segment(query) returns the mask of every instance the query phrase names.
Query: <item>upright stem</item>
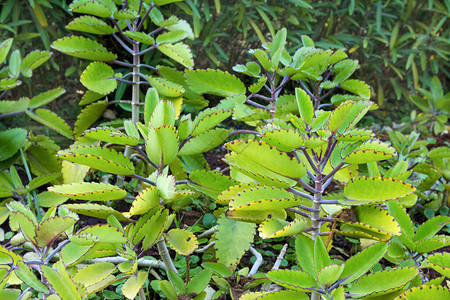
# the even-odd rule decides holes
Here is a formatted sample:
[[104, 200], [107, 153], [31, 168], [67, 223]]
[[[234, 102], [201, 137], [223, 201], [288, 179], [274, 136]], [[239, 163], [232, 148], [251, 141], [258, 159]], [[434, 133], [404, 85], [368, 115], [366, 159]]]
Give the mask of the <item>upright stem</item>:
[[158, 241], [157, 244], [158, 252], [167, 270], [171, 270], [176, 273], [178, 274], [178, 272], [174, 265], [172, 260], [169, 254], [169, 252], [166, 245], [165, 240], [163, 236], [161, 236]]
[[[133, 70], [132, 83], [133, 81], [132, 90], [132, 98], [131, 102], [132, 110], [132, 121], [135, 125], [139, 120], [139, 90], [140, 86], [139, 82], [140, 66], [139, 68], [140, 60], [140, 56], [136, 54], [139, 52], [139, 44], [133, 44], [133, 66], [134, 64]], [[124, 155], [128, 158], [131, 154], [131, 147], [127, 146]]]
[[321, 192], [315, 193], [314, 192], [313, 203], [313, 208], [317, 211], [313, 211], [311, 214], [312, 218], [311, 219], [311, 227], [315, 228], [311, 231], [311, 237], [314, 242], [316, 238], [319, 235], [320, 231], [320, 210], [321, 206], [320, 202], [322, 199], [322, 184], [320, 181], [322, 177], [322, 174], [317, 174], [315, 184], [315, 189]]

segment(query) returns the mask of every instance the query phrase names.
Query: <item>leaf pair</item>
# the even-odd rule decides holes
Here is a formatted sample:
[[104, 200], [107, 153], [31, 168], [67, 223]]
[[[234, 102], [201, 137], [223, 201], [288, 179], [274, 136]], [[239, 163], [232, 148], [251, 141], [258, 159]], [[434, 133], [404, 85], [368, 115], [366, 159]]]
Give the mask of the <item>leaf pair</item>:
[[401, 289], [418, 275], [418, 270], [411, 268], [402, 268], [378, 272], [363, 276], [367, 272], [383, 257], [387, 250], [388, 245], [385, 243], [378, 243], [370, 246], [359, 253], [353, 256], [344, 263], [333, 263], [329, 256], [321, 238], [317, 238], [314, 242], [308, 237], [304, 235], [299, 235], [296, 239], [296, 255], [298, 264], [303, 271], [283, 270], [270, 271], [267, 276], [270, 280], [291, 290], [302, 292], [309, 292], [314, 291], [319, 292], [328, 299], [345, 297], [343, 286], [350, 284], [349, 294], [354, 298], [358, 298], [393, 293]]

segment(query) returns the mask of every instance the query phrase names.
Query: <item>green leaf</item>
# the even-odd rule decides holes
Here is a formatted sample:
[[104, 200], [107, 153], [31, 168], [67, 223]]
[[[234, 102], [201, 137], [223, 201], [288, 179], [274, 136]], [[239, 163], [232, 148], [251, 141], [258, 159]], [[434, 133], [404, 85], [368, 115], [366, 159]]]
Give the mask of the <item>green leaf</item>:
[[247, 159], [247, 157], [240, 155], [236, 153], [231, 153], [224, 156], [224, 161], [231, 166], [231, 174], [236, 171], [245, 175], [248, 177], [252, 178], [258, 182], [263, 183], [270, 186], [274, 186], [278, 187], [287, 188], [296, 184], [294, 180], [288, 178], [271, 171], [257, 163]]
[[352, 294], [356, 297], [361, 297], [369, 295], [382, 295], [398, 290], [402, 288], [406, 285], [418, 275], [418, 270], [414, 268], [405, 267], [407, 268], [400, 268], [383, 271], [376, 272], [360, 278], [360, 279], [353, 283], [353, 284], [348, 292]]
[[210, 108], [204, 110], [200, 112], [194, 120], [193, 123], [194, 128], [191, 134], [192, 136], [196, 136], [209, 130], [213, 128], [227, 118], [232, 114], [232, 110], [225, 110], [217, 108]]
[[96, 169], [120, 175], [130, 175], [134, 174], [134, 167], [130, 159], [124, 156], [120, 153], [112, 149], [104, 148], [97, 146], [81, 146], [77, 147], [74, 147], [67, 150], [63, 150], [58, 152], [57, 156], [61, 158], [69, 161], [86, 165]]
[[105, 18], [111, 17], [112, 15], [117, 9], [113, 1], [107, 0], [108, 1], [102, 0], [76, 0], [70, 4], [69, 9], [74, 12], [92, 15], [100, 17]]
[[83, 95], [81, 100], [79, 103], [80, 106], [90, 104], [104, 97], [106, 95], [96, 93], [89, 90], [88, 89], [84, 95]]
[[328, 64], [333, 65], [342, 60], [346, 58], [347, 58], [347, 54], [342, 50], [337, 50], [330, 56], [328, 60]]
[[149, 127], [148, 134], [146, 142], [146, 152], [150, 160], [154, 163], [158, 165], [166, 164], [170, 164], [174, 160], [177, 155], [178, 151], [178, 138], [176, 130], [173, 126], [165, 125], [167, 126], [156, 127], [158, 128]]
[[449, 289], [445, 287], [433, 285], [429, 286], [424, 284], [425, 285], [413, 287], [395, 299], [419, 300], [426, 299], [448, 299], [450, 295]]
[[85, 107], [77, 117], [77, 119], [74, 125], [74, 129], [73, 131], [75, 136], [77, 137], [81, 136], [83, 132], [91, 126], [103, 113], [106, 108], [106, 101], [99, 101], [89, 105]]
[[230, 130], [222, 128], [215, 128], [202, 133], [190, 139], [185, 143], [184, 143], [179, 152], [180, 156], [200, 154], [215, 148], [223, 143], [228, 137]]
[[100, 35], [113, 34], [111, 33], [117, 32], [117, 29], [110, 26], [104, 21], [92, 16], [82, 16], [77, 18], [76, 18], [69, 23], [66, 27], [67, 29], [77, 31], [83, 32]]
[[62, 184], [64, 185], [53, 186], [48, 188], [49, 191], [57, 194], [66, 196], [72, 199], [86, 200], [99, 201], [105, 201], [122, 199], [127, 195], [126, 191], [117, 187], [113, 185], [101, 183], [89, 182], [81, 182], [83, 183]]
[[261, 135], [261, 139], [266, 142], [271, 146], [275, 146], [278, 150], [286, 152], [290, 152], [302, 146], [304, 142], [303, 137], [298, 131], [290, 129], [284, 129], [273, 129], [269, 131], [266, 131]]
[[104, 281], [110, 282], [116, 278], [111, 274], [116, 270], [116, 266], [112, 263], [108, 262], [98, 262], [100, 263], [95, 263], [87, 265], [81, 268], [78, 268], [73, 278], [75, 283], [81, 284], [87, 288], [89, 293], [91, 289], [95, 289], [97, 285], [101, 285], [105, 287], [110, 284], [105, 285]]
[[450, 241], [447, 236], [443, 235], [437, 235], [432, 238], [423, 240], [417, 242], [416, 245], [415, 251], [419, 253], [427, 253], [447, 246], [450, 245]]
[[192, 278], [190, 280], [187, 285], [186, 290], [186, 294], [197, 293], [195, 294], [200, 294], [206, 287], [209, 283], [211, 279], [212, 273], [212, 271], [208, 269], [204, 269], [199, 272]]
[[[307, 294], [300, 292], [288, 290], [280, 290], [282, 291], [270, 292], [261, 292], [245, 293], [241, 296], [240, 300], [254, 300], [252, 299], [270, 300], [280, 299], [287, 300], [306, 300], [310, 299]], [[249, 298], [245, 298], [248, 294]], [[251, 296], [254, 295], [253, 297]]]
[[257, 82], [248, 87], [248, 90], [252, 93], [258, 93], [267, 81], [267, 78], [265, 77], [260, 77]]
[[[346, 80], [352, 75], [359, 66], [357, 61], [351, 60], [344, 60], [337, 64], [334, 69], [337, 74], [333, 81], [333, 85], [337, 85]], [[339, 65], [344, 67], [340, 68], [335, 68]], [[345, 63], [348, 62], [347, 64], [343, 65], [343, 63]]]
[[17, 78], [20, 74], [20, 69], [21, 61], [20, 50], [16, 50], [12, 52], [9, 59], [9, 76], [13, 78]]
[[2, 141], [0, 144], [0, 161], [3, 161], [7, 159], [12, 157], [19, 149], [22, 145], [26, 139], [27, 135], [27, 130], [20, 128], [15, 128], [13, 129], [8, 129], [4, 131], [0, 132], [0, 140]]
[[168, 44], [160, 45], [158, 46], [158, 50], [175, 61], [181, 64], [185, 67], [189, 69], [192, 69], [194, 65], [192, 54], [189, 48], [186, 44], [180, 43], [176, 43], [178, 44]]
[[48, 293], [49, 291], [48, 287], [41, 282], [27, 265], [22, 261], [18, 261], [17, 263], [17, 267], [14, 271], [18, 278], [24, 282], [24, 283], [32, 288], [37, 291], [44, 293]]
[[316, 67], [317, 65], [321, 65], [325, 64], [332, 52], [330, 51], [319, 51], [307, 56], [306, 57], [302, 64], [300, 65], [299, 69], [308, 72], [309, 70], [307, 71], [308, 68]]
[[9, 38], [0, 43], [0, 64], [2, 64], [6, 58], [12, 45], [13, 39], [14, 38]]
[[216, 250], [216, 255], [218, 262], [227, 266], [228, 267], [235, 266], [244, 254], [246, 250], [248, 250], [254, 238], [255, 230], [255, 225], [250, 223], [241, 222], [229, 219], [223, 214], [218, 221], [218, 225], [216, 235], [216, 242], [214, 246]]
[[66, 230], [76, 223], [77, 219], [70, 217], [55, 216], [50, 218], [46, 219], [41, 222], [36, 230], [36, 241], [38, 246], [42, 248], [51, 246], [52, 243]]
[[315, 267], [314, 256], [314, 243], [311, 238], [302, 234], [298, 234], [295, 240], [295, 247], [297, 264], [302, 270], [306, 272], [310, 275], [315, 278], [317, 277], [317, 272]]
[[[366, 205], [362, 206], [356, 206], [355, 209], [357, 216], [357, 222], [352, 221], [340, 220], [345, 225], [341, 225], [342, 234], [350, 236], [358, 236], [358, 233], [369, 238], [377, 240], [385, 241], [395, 236], [399, 236], [401, 233], [400, 227], [390, 214], [388, 214], [386, 210], [374, 205]], [[356, 235], [351, 234], [352, 231], [356, 231]]]
[[157, 213], [153, 216], [148, 221], [144, 223], [142, 227], [138, 228], [138, 226], [134, 227], [138, 230], [136, 236], [140, 238], [139, 234], [144, 234], [144, 238], [142, 244], [142, 248], [144, 251], [148, 249], [156, 243], [161, 236], [165, 226], [165, 224], [168, 218], [169, 213], [166, 208], [162, 213]]
[[128, 278], [124, 284], [121, 289], [124, 296], [128, 299], [134, 299], [138, 293], [139, 291], [143, 286], [148, 277], [148, 275], [146, 271], [142, 271], [138, 272], [137, 276], [133, 274]]
[[29, 105], [28, 107], [34, 109], [41, 106], [45, 105], [49, 103], [65, 93], [67, 91], [64, 89], [59, 87], [54, 89], [41, 93], [35, 96], [30, 100]]
[[27, 115], [34, 120], [56, 131], [67, 138], [72, 139], [73, 135], [72, 131], [70, 127], [63, 119], [53, 112], [49, 110], [45, 109], [38, 109], [34, 111], [34, 113], [27, 111], [26, 112]]
[[54, 152], [42, 146], [38, 145], [33, 145], [29, 147], [25, 153], [28, 162], [33, 173], [38, 176], [41, 175], [45, 175], [49, 173], [61, 173], [61, 161], [56, 157]]
[[[335, 264], [331, 264], [321, 269], [318, 273], [318, 280], [320, 284], [325, 285], [330, 285], [336, 281], [339, 277], [343, 270], [344, 266], [343, 264], [339, 265]], [[315, 240], [322, 240], [319, 238]]]
[[103, 243], [122, 244], [127, 242], [127, 240], [123, 233], [116, 227], [112, 226], [108, 224], [102, 224], [91, 226], [85, 228], [78, 232], [78, 234], [91, 234], [98, 237], [98, 242]]
[[199, 70], [193, 71], [189, 70], [185, 72], [185, 78], [186, 82], [191, 90], [197, 93], [202, 94], [211, 94], [226, 97], [243, 94], [245, 94], [246, 90], [244, 84], [235, 76], [223, 71], [207, 69], [208, 70]]
[[193, 233], [184, 229], [173, 229], [168, 232], [164, 236], [169, 244], [173, 250], [175, 250], [178, 254], [186, 256], [192, 254], [198, 247], [198, 243], [197, 239]]
[[108, 65], [102, 62], [91, 62], [83, 72], [80, 77], [80, 82], [88, 89], [96, 93], [105, 95], [110, 93], [117, 88], [117, 81], [114, 77], [114, 70]]
[[357, 205], [380, 202], [397, 199], [412, 194], [416, 189], [411, 185], [402, 181], [390, 178], [370, 177], [359, 177], [349, 181], [344, 190], [343, 194], [346, 199], [344, 200], [338, 200], [344, 204]]
[[21, 205], [16, 202], [11, 202], [7, 204], [8, 209], [10, 210], [12, 214], [9, 219], [14, 219], [19, 225], [22, 232], [26, 239], [36, 245], [36, 239], [35, 241], [36, 233], [36, 229], [38, 225], [36, 218], [28, 209], [24, 209]]
[[233, 197], [229, 204], [229, 209], [233, 210], [237, 208], [246, 208], [250, 210], [264, 210], [272, 208], [275, 209], [282, 209], [299, 205], [302, 200], [294, 198], [290, 192], [280, 188], [269, 187], [265, 186], [259, 186], [243, 190]]
[[407, 236], [407, 237], [412, 239], [414, 236], [414, 226], [409, 216], [406, 212], [398, 203], [394, 201], [391, 201], [387, 203], [387, 207], [389, 212], [399, 224], [403, 235]]
[[159, 193], [160, 197], [164, 200], [173, 200], [176, 194], [175, 179], [172, 175], [161, 174], [157, 177], [156, 182], [156, 187]]
[[306, 124], [310, 125], [313, 119], [314, 115], [314, 113], [313, 104], [310, 98], [304, 90], [299, 88], [295, 89], [296, 100], [299, 112], [302, 119]]
[[57, 265], [59, 266], [56, 270], [52, 268], [45, 265], [41, 265], [41, 270], [45, 278], [47, 279], [48, 283], [62, 299], [82, 299], [76, 285], [70, 277], [67, 271], [60, 261]]
[[300, 233], [305, 229], [310, 226], [308, 220], [299, 218], [291, 222], [279, 219], [270, 219], [263, 221], [260, 225], [258, 229], [260, 237], [264, 239], [281, 237], [288, 236], [293, 236]]
[[128, 219], [121, 213], [108, 206], [104, 205], [92, 204], [64, 204], [68, 209], [79, 214], [98, 218], [103, 219], [107, 219], [108, 216], [113, 215], [120, 221], [128, 221]]
[[139, 15], [137, 11], [132, 9], [123, 9], [113, 13], [113, 17], [117, 20], [126, 20], [135, 19], [139, 17]]
[[441, 230], [441, 228], [450, 223], [450, 217], [448, 216], [437, 216], [430, 219], [425, 222], [418, 228], [414, 237], [414, 241], [420, 241], [420, 240], [432, 238], [437, 232]]
[[183, 280], [178, 274], [171, 270], [168, 270], [168, 277], [170, 281], [174, 287], [177, 294], [185, 294], [186, 292], [185, 286]]
[[346, 284], [350, 283], [354, 281], [364, 274], [378, 262], [383, 257], [386, 252], [388, 248], [388, 243], [379, 242], [368, 247], [362, 251], [351, 257], [345, 262], [345, 266], [341, 274], [338, 279], [346, 279], [342, 284]]
[[[255, 163], [259, 166], [281, 175], [296, 178], [303, 177], [306, 173], [306, 166], [302, 163], [284, 153], [279, 151], [275, 148], [272, 147], [263, 141], [259, 142], [251, 140], [243, 141], [245, 140], [236, 140], [226, 144], [225, 148], [238, 154], [247, 160]], [[229, 163], [229, 159], [224, 159]]]
[[129, 212], [130, 216], [134, 215], [138, 215], [146, 213], [150, 210], [159, 205], [160, 201], [159, 194], [155, 186], [152, 186], [152, 187], [145, 189], [138, 194], [133, 202]]
[[377, 140], [370, 140], [363, 143], [344, 158], [345, 162], [351, 164], [362, 164], [374, 161], [386, 160], [395, 156], [397, 151], [392, 147], [391, 147], [386, 143], [381, 142]]
[[159, 6], [161, 6], [172, 3], [177, 2], [184, 1], [182, 0], [154, 0], [154, 3]]
[[301, 271], [287, 270], [277, 270], [273, 271], [269, 271], [266, 275], [270, 280], [280, 285], [288, 288], [291, 290], [300, 291], [304, 291], [309, 292], [311, 288], [316, 287], [316, 282], [314, 278], [309, 274], [305, 272]]
[[83, 132], [83, 137], [99, 140], [103, 142], [111, 143], [121, 145], [128, 145], [132, 146], [136, 145], [140, 142], [139, 139], [129, 136], [112, 127], [108, 127], [104, 126], [105, 127], [99, 127], [93, 128]]
[[148, 75], [146, 78], [152, 87], [156, 88], [156, 89], [160, 95], [170, 97], [176, 97], [180, 96], [185, 92], [184, 87], [180, 85], [172, 82], [164, 78], [160, 77], [152, 76]]
[[261, 49], [251, 49], [250, 51], [249, 49], [249, 54], [253, 55], [258, 60], [262, 67], [266, 70], [271, 70], [272, 66], [270, 61], [266, 52]]
[[0, 103], [0, 113], [6, 113], [23, 111], [27, 109], [29, 104], [29, 98], [28, 98], [23, 97], [16, 101], [10, 100], [1, 100]]
[[172, 284], [168, 281], [166, 280], [164, 280], [160, 282], [160, 287], [165, 296], [170, 300], [174, 300], [178, 299], [178, 297], [175, 289]]
[[283, 28], [277, 32], [276, 36], [275, 36], [270, 48], [271, 60], [271, 64], [272, 68], [277, 69], [280, 60], [284, 47], [285, 41], [286, 43], [287, 32], [286, 28]]
[[149, 122], [149, 126], [156, 127], [164, 126], [165, 125], [174, 126], [176, 117], [176, 109], [174, 105], [171, 101], [159, 101], [154, 109]]
[[450, 149], [446, 147], [438, 147], [433, 149], [428, 152], [428, 156], [430, 159], [443, 158], [449, 158], [450, 156]]
[[359, 101], [357, 102], [350, 100], [341, 103], [331, 114], [328, 120], [328, 129], [333, 132], [343, 133], [348, 130], [352, 129], [367, 112], [373, 104], [368, 101]]
[[[20, 299], [21, 293], [21, 291], [17, 289], [10, 289], [2, 288], [4, 289], [0, 290], [0, 297], [3, 299]], [[9, 279], [9, 276], [8, 277]]]
[[175, 43], [179, 42], [187, 37], [187, 33], [185, 31], [181, 30], [177, 30], [173, 31], [167, 32], [161, 34], [156, 38], [156, 42], [159, 44]]
[[0, 80], [0, 91], [3, 91], [12, 89], [20, 85], [21, 85], [21, 81], [18, 80], [13, 78], [5, 78]]
[[154, 38], [151, 36], [143, 32], [129, 31], [124, 31], [124, 34], [128, 37], [138, 42], [148, 45], [153, 45], [154, 43]]
[[328, 252], [321, 238], [316, 238], [314, 242], [314, 260], [315, 268], [317, 273], [325, 267], [331, 265], [331, 260], [329, 256]]
[[36, 50], [31, 52], [22, 60], [20, 68], [21, 68], [21, 73], [26, 77], [31, 77], [32, 75], [32, 71], [47, 61], [52, 55], [52, 53], [48, 51], [42, 51]]
[[155, 88], [149, 88], [146, 93], [145, 99], [144, 116], [145, 125], [149, 126], [148, 125], [151, 117], [153, 113], [155, 108], [159, 102], [159, 98], [158, 93]]
[[57, 40], [52, 43], [51, 47], [56, 50], [61, 52], [75, 57], [82, 58], [90, 60], [103, 61], [108, 61], [117, 59], [117, 55], [110, 52], [103, 46], [97, 42], [93, 40], [87, 38], [76, 36], [69, 37], [65, 37]]
[[363, 98], [364, 99], [370, 99], [371, 93], [370, 88], [367, 84], [362, 81], [353, 79], [343, 81], [340, 85], [341, 88], [357, 95]]
[[237, 184], [237, 182], [229, 177], [224, 175], [217, 171], [200, 170], [196, 170], [190, 173], [189, 178], [192, 183], [188, 183], [190, 187], [203, 193], [209, 196], [214, 199], [216, 199], [218, 195], [232, 186]]
[[427, 257], [426, 267], [430, 267], [433, 269], [446, 277], [449, 277], [450, 273], [450, 253], [446, 252], [442, 253], [436, 253]]
[[203, 267], [208, 269], [218, 274], [222, 277], [228, 277], [232, 276], [232, 273], [229, 268], [228, 268], [224, 265], [219, 263], [209, 262], [203, 262], [202, 265]]

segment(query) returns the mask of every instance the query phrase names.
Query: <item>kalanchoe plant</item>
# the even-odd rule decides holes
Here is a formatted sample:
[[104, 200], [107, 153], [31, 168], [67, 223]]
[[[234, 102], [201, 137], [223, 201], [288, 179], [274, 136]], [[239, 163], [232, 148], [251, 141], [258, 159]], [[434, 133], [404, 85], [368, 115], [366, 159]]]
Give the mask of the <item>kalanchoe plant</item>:
[[411, 114], [411, 118], [413, 122], [418, 124], [413, 129], [421, 131], [426, 130], [436, 135], [437, 135], [449, 130], [447, 122], [449, 116], [450, 98], [450, 93], [444, 94], [444, 89], [441, 82], [437, 76], [434, 75], [429, 85], [430, 91], [423, 88], [417, 87], [419, 94], [411, 94], [409, 97], [411, 101], [423, 112], [418, 113], [414, 110]]
[[[317, 49], [309, 38], [303, 36], [304, 46], [291, 57], [284, 48], [286, 31], [280, 31], [272, 43], [265, 45], [265, 50], [250, 50], [259, 62], [250, 62], [234, 69], [256, 78], [256, 83], [247, 89], [252, 93], [247, 96], [244, 84], [235, 76], [218, 71], [204, 70], [185, 72], [186, 81], [191, 90], [201, 94], [212, 94], [225, 97], [218, 106], [233, 109], [233, 118], [254, 126], [257, 130], [238, 130], [231, 134], [244, 134], [253, 138], [227, 142], [224, 147], [229, 151], [224, 160], [230, 167], [230, 178], [210, 171], [195, 174], [189, 178], [196, 183], [193, 187], [215, 198], [218, 203], [227, 204], [226, 217], [219, 218], [215, 247], [217, 260], [233, 269], [252, 242], [256, 223], [260, 237], [267, 239], [300, 234], [312, 244], [325, 244], [324, 251], [329, 246], [334, 233], [361, 238], [368, 244], [378, 241], [387, 241], [402, 234], [399, 222], [381, 205], [386, 202], [397, 202], [407, 205], [415, 204], [415, 186], [404, 182], [411, 173], [399, 166], [380, 173], [376, 162], [397, 159], [397, 150], [385, 142], [375, 139], [372, 131], [355, 127], [365, 114], [376, 106], [369, 100], [371, 89], [361, 81], [348, 79], [358, 66], [358, 62], [347, 59], [343, 51], [334, 52]], [[330, 297], [346, 279], [340, 275], [344, 265], [322, 269], [329, 264], [318, 264], [316, 273], [323, 270], [325, 278], [310, 278], [308, 288], [299, 290], [312, 292], [312, 298]], [[401, 279], [385, 290], [381, 285], [372, 289], [365, 283], [373, 279], [361, 279], [361, 286], [349, 292], [354, 297], [364, 297], [370, 294], [393, 292], [400, 290], [419, 274], [416, 268], [391, 270]], [[302, 88], [296, 88], [294, 95], [284, 94], [289, 82], [298, 83]], [[278, 282], [293, 280], [298, 273], [286, 275], [280, 270], [281, 278]], [[240, 242], [231, 245], [228, 240], [231, 236]], [[377, 278], [385, 277], [384, 271], [373, 275]], [[357, 95], [338, 94], [343, 90]], [[378, 261], [385, 253], [385, 249], [379, 255]], [[344, 297], [343, 286], [339, 291]], [[331, 98], [331, 103], [322, 103]], [[366, 268], [358, 277], [366, 273]], [[232, 186], [231, 179], [237, 183]], [[330, 105], [337, 107], [329, 110]], [[327, 226], [331, 221], [334, 226]]]
[[[27, 97], [23, 97], [17, 100], [4, 100], [10, 90], [16, 88], [22, 84], [23, 79], [28, 79], [32, 77], [33, 71], [44, 63], [52, 56], [52, 52], [35, 50], [24, 56], [18, 48], [10, 53], [13, 43], [13, 39], [9, 38], [0, 43], [0, 120], [16, 115], [25, 113], [32, 119], [44, 125], [69, 139], [73, 138], [72, 132], [68, 124], [55, 113], [42, 107], [56, 99], [66, 92], [63, 88], [58, 88], [52, 89], [34, 96], [31, 99]], [[20, 155], [19, 149], [24, 146], [27, 140], [27, 131], [22, 128], [13, 128], [0, 132], [0, 140], [7, 141], [0, 150], [0, 169], [2, 170], [8, 167], [17, 160]], [[37, 140], [30, 137], [30, 143]], [[38, 140], [47, 139], [49, 139], [41, 136]], [[52, 141], [51, 143], [56, 146]]]
[[[41, 135], [35, 135], [32, 130], [29, 131], [23, 128], [9, 128], [0, 132], [0, 139], [3, 143], [0, 147], [0, 197], [4, 200], [0, 204], [1, 215], [0, 224], [6, 220], [9, 213], [5, 205], [11, 198], [27, 200], [29, 206], [40, 221], [41, 215], [37, 198], [42, 198], [43, 194], [37, 194], [36, 189], [50, 182], [59, 183], [61, 167], [61, 163], [53, 156], [60, 147], [48, 137]], [[69, 125], [55, 113], [43, 107], [65, 93], [63, 88], [57, 88], [49, 90], [31, 97], [22, 97], [17, 100], [4, 100], [12, 89], [20, 87], [22, 82], [32, 78], [33, 71], [44, 63], [52, 56], [52, 52], [35, 50], [24, 56], [18, 48], [11, 52], [14, 46], [13, 39], [9, 38], [0, 43], [0, 64], [1, 68], [0, 75], [0, 123], [10, 117], [21, 114], [26, 114], [32, 119], [57, 132], [66, 138], [73, 139], [73, 134]], [[20, 171], [28, 178], [27, 184], [23, 184], [19, 176]]]
[[[127, 105], [131, 105], [131, 119], [134, 124], [140, 120], [141, 92], [140, 87], [150, 85], [156, 88], [167, 100], [171, 100], [177, 105], [177, 109], [181, 110], [182, 96], [185, 90], [181, 82], [177, 81], [178, 74], [176, 70], [165, 67], [163, 71], [159, 72], [157, 68], [146, 63], [145, 55], [153, 51], [158, 50], [173, 60], [187, 68], [193, 68], [193, 59], [189, 47], [181, 41], [187, 38], [193, 38], [192, 31], [188, 23], [173, 16], [165, 19], [159, 7], [176, 1], [147, 1], [76, 0], [68, 7], [72, 12], [85, 15], [75, 18], [67, 27], [71, 30], [103, 36], [111, 36], [120, 44], [122, 52], [130, 54], [130, 59], [120, 59], [117, 54], [110, 51], [97, 41], [83, 36], [72, 36], [59, 39], [52, 43], [52, 48], [69, 55], [93, 61], [86, 68], [81, 75], [80, 81], [88, 90], [81, 100], [80, 105], [87, 105], [75, 124], [74, 135], [78, 137], [101, 116], [107, 106], [116, 102]], [[131, 85], [131, 100], [121, 99], [107, 102], [107, 100], [98, 101], [118, 88], [120, 82]], [[115, 71], [110, 65], [115, 65], [131, 70], [124, 75]], [[164, 73], [169, 79], [156, 76], [158, 73]], [[131, 150], [127, 150], [128, 157]]]
[[[178, 254], [188, 256], [198, 248], [198, 241], [194, 234], [185, 229], [169, 229], [176, 214], [170, 213], [170, 209], [177, 211], [188, 205], [193, 194], [188, 188], [186, 169], [198, 168], [191, 160], [199, 161], [203, 169], [202, 153], [216, 147], [227, 138], [230, 130], [215, 126], [231, 115], [231, 111], [218, 108], [203, 110], [193, 121], [189, 114], [180, 118], [173, 102], [160, 100], [157, 91], [153, 88], [148, 90], [145, 104], [144, 123], [139, 122], [135, 125], [130, 121], [125, 122], [125, 133], [110, 127], [100, 127], [87, 130], [78, 138], [77, 143], [68, 149], [59, 151], [57, 156], [70, 164], [67, 170], [63, 170], [63, 178], [67, 178], [65, 184], [48, 187], [51, 193], [78, 201], [90, 201], [90, 203], [65, 203], [64, 207], [75, 213], [109, 220], [111, 226], [98, 225], [85, 228], [73, 234], [82, 239], [89, 238], [89, 246], [69, 238], [68, 244], [60, 247], [64, 266], [70, 267], [87, 259], [91, 259], [105, 256], [119, 256], [128, 262], [120, 261], [119, 270], [126, 274], [135, 272], [139, 263], [138, 259], [143, 252], [156, 244], [164, 268], [176, 275], [177, 271], [167, 249], [166, 241]], [[82, 182], [89, 170], [97, 170], [132, 178], [141, 183], [134, 189], [127, 190], [127, 186], [121, 188], [107, 182]], [[107, 205], [95, 203], [125, 199], [133, 200], [128, 211], [122, 213]], [[138, 291], [142, 286], [147, 276], [141, 278], [140, 272], [129, 279], [130, 285], [138, 279]], [[98, 236], [102, 230], [120, 232], [115, 235], [111, 232], [109, 240], [95, 244], [103, 238]], [[123, 155], [121, 150], [125, 146], [131, 147], [135, 153], [129, 158]], [[178, 290], [180, 294], [190, 291], [200, 292], [197, 285], [192, 286], [188, 284], [185, 290]], [[135, 294], [122, 291], [127, 297], [133, 298]], [[119, 222], [128, 223], [123, 229]], [[89, 237], [84, 237], [85, 230], [90, 233]], [[78, 169], [76, 174], [71, 173], [74, 168]], [[108, 246], [104, 242], [114, 244]], [[129, 194], [137, 192], [135, 196]], [[117, 260], [111, 258], [109, 262]]]
[[[358, 206], [360, 220], [344, 221], [350, 224], [341, 231], [387, 241], [393, 235], [399, 235], [398, 225], [385, 211], [375, 206], [375, 204], [408, 196], [416, 190], [411, 185], [399, 180], [386, 177], [358, 176], [358, 165], [390, 159], [396, 155], [396, 150], [387, 144], [376, 139], [370, 130], [355, 128], [358, 122], [375, 104], [366, 100], [370, 95], [369, 87], [360, 81], [348, 79], [358, 66], [357, 62], [345, 58], [346, 54], [342, 51], [334, 52], [317, 49], [309, 38], [304, 37], [304, 46], [291, 57], [284, 48], [286, 32], [282, 30], [277, 34], [272, 44], [266, 45], [266, 50], [250, 50], [260, 63], [250, 62], [235, 69], [258, 78], [256, 83], [249, 88], [251, 95], [245, 96], [246, 88], [240, 80], [232, 75], [215, 71], [185, 71], [186, 82], [195, 92], [229, 96], [218, 105], [234, 109], [233, 118], [258, 126], [256, 131], [247, 130], [234, 132], [255, 135], [254, 139], [231, 141], [224, 146], [231, 152], [223, 158], [231, 167], [231, 178], [242, 183], [225, 190], [217, 191], [217, 201], [230, 205], [226, 216], [235, 220], [259, 223], [259, 234], [265, 238], [292, 235], [306, 230], [313, 238], [324, 234], [321, 229], [322, 224], [334, 220], [332, 216], [339, 210], [335, 204]], [[328, 195], [327, 188], [334, 179], [346, 184], [341, 192]], [[295, 95], [281, 94], [289, 81], [299, 82], [302, 88], [295, 88]], [[322, 109], [331, 104], [321, 102], [329, 97], [337, 108], [328, 112]], [[383, 221], [370, 220], [364, 217], [369, 211], [379, 216]], [[358, 95], [332, 94], [339, 90], [347, 90]], [[214, 186], [207, 180], [198, 182], [198, 185], [208, 187]], [[262, 89], [266, 89], [270, 95], [266, 96], [257, 93]], [[267, 105], [255, 103], [253, 99], [268, 101]], [[286, 221], [288, 214], [291, 221]]]
[[[421, 224], [419, 228], [415, 229], [409, 216], [399, 204], [395, 202], [391, 202], [387, 204], [388, 212], [398, 221], [401, 229], [401, 235], [394, 237], [391, 241], [386, 257], [388, 260], [397, 264], [419, 266], [423, 259], [425, 254], [430, 252], [450, 245], [450, 242], [447, 235], [441, 235], [437, 234], [440, 230], [448, 224], [450, 224], [450, 216], [437, 216], [432, 218]], [[421, 280], [426, 280], [426, 277]]]
[[[389, 135], [392, 145], [397, 151], [397, 161], [392, 169], [386, 172], [386, 176], [392, 177], [404, 180], [408, 178], [417, 189], [414, 196], [411, 195], [407, 201], [402, 201], [402, 204], [409, 207], [414, 205], [419, 197], [416, 207], [424, 211], [425, 216], [430, 218], [442, 209], [446, 210], [448, 199], [448, 192], [446, 188], [449, 178], [449, 164], [450, 152], [448, 147], [437, 147], [430, 150], [426, 148], [431, 146], [428, 141], [418, 140], [419, 134], [412, 131], [408, 137], [399, 132], [389, 131]], [[374, 165], [373, 168], [369, 168], [369, 172], [381, 172]], [[393, 164], [396, 161], [391, 160]]]

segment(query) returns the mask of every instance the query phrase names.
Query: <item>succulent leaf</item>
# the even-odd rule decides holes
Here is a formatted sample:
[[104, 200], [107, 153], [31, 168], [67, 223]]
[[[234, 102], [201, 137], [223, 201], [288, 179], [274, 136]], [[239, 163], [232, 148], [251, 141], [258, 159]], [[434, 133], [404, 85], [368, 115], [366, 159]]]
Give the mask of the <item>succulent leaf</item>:
[[52, 43], [51, 47], [56, 50], [69, 55], [76, 57], [90, 60], [101, 61], [108, 61], [117, 59], [117, 55], [110, 52], [103, 46], [97, 42], [93, 40], [87, 38], [76, 36], [72, 36], [70, 37], [65, 37], [57, 40]]
[[99, 201], [105, 201], [122, 199], [127, 195], [126, 191], [117, 187], [113, 185], [101, 183], [89, 182], [91, 183], [84, 182], [80, 183], [66, 184], [54, 186], [48, 188], [49, 191], [57, 194], [66, 196], [72, 199], [86, 200]]
[[171, 247], [173, 249], [178, 253], [185, 256], [190, 254], [198, 248], [198, 243], [197, 239], [193, 233], [184, 229], [173, 229], [168, 232], [164, 236]]

